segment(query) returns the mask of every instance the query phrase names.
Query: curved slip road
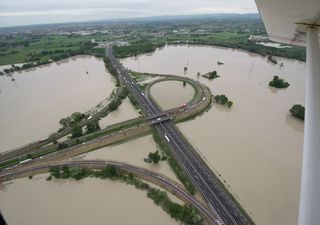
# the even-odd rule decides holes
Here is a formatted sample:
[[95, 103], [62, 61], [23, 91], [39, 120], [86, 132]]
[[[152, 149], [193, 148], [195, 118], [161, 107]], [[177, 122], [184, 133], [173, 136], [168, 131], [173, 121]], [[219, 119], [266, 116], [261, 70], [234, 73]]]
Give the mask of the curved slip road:
[[75, 161], [68, 161], [56, 163], [52, 163], [44, 165], [25, 168], [10, 172], [2, 172], [0, 175], [0, 182], [2, 182], [18, 178], [19, 177], [25, 177], [34, 174], [44, 173], [48, 172], [49, 168], [56, 166], [62, 166], [81, 167], [93, 169], [101, 169], [108, 165], [114, 166], [126, 172], [131, 173], [146, 180], [155, 184], [162, 187], [186, 203], [194, 206], [208, 223], [214, 225], [218, 224], [217, 219], [211, 212], [208, 208], [203, 205], [200, 201], [195, 198], [184, 189], [181, 185], [161, 174], [142, 168], [125, 163], [113, 161], [93, 160], [79, 160]]
[[[184, 169], [193, 183], [206, 201], [212, 212], [218, 220], [219, 225], [249, 225], [253, 224], [250, 218], [231, 196], [224, 187], [219, 180], [201, 158], [192, 146], [177, 129], [174, 124], [170, 120], [159, 123], [153, 125], [156, 131], [168, 145], [172, 153], [176, 159]], [[157, 114], [161, 113], [161, 110], [151, 99], [147, 98], [143, 92], [137, 84], [130, 76], [118, 59], [114, 57], [112, 50], [112, 46], [107, 48], [106, 53], [113, 65], [117, 70], [119, 80], [126, 84], [144, 112], [149, 115]], [[208, 99], [209, 96], [204, 96]]]

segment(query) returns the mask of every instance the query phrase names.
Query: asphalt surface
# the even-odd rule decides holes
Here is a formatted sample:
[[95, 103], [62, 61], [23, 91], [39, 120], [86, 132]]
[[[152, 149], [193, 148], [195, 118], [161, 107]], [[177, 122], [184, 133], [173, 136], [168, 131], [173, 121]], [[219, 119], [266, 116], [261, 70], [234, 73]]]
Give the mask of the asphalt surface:
[[190, 194], [180, 185], [161, 174], [145, 169], [139, 167], [124, 163], [112, 161], [92, 160], [83, 160], [79, 161], [69, 161], [52, 164], [30, 167], [32, 168], [23, 168], [18, 171], [9, 172], [0, 174], [0, 181], [9, 179], [12, 177], [22, 175], [26, 175], [29, 173], [43, 172], [43, 170], [48, 169], [55, 166], [70, 166], [79, 167], [98, 168], [102, 168], [108, 165], [112, 165], [120, 169], [138, 176], [142, 176], [143, 178], [153, 182], [158, 185], [159, 184], [167, 190], [175, 195], [179, 197], [184, 201], [192, 204], [207, 221], [211, 224], [215, 224], [216, 218], [212, 215], [211, 211], [198, 200]]
[[[231, 225], [247, 225], [252, 223], [250, 221], [225, 190], [218, 179], [214, 175], [206, 164], [196, 152], [194, 148], [185, 139], [176, 128], [174, 124], [169, 119], [163, 122], [154, 124], [153, 126], [157, 132], [168, 144], [172, 153], [184, 169], [192, 181], [207, 203], [211, 210], [213, 215], [217, 218], [216, 223], [222, 225], [222, 224]], [[130, 89], [133, 95], [139, 103], [144, 113], [150, 116], [161, 113], [161, 111], [151, 99], [147, 98], [144, 93], [131, 77], [119, 61], [114, 57], [111, 46], [105, 51], [118, 73], [118, 77], [121, 83]]]

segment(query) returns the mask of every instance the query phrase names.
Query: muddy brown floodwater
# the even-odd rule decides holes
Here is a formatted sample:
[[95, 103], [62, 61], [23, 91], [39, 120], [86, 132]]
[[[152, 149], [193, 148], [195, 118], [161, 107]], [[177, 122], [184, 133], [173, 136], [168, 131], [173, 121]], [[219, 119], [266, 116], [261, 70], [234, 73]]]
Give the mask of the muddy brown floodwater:
[[[45, 181], [46, 175], [40, 175], [30, 179], [18, 179], [0, 186], [0, 209], [9, 224], [41, 225], [46, 224], [77, 224], [81, 225], [90, 224], [118, 224], [147, 225], [151, 224], [160, 225], [174, 225], [179, 223], [172, 219], [159, 207], [154, 204], [143, 192], [123, 183], [89, 178], [79, 181], [69, 180]], [[91, 57], [78, 57], [74, 59], [61, 62], [59, 66], [54, 65], [44, 68], [38, 68], [37, 70], [15, 75], [17, 81], [21, 82], [24, 89], [19, 95], [30, 92], [33, 82], [39, 82], [49, 90], [51, 83], [66, 82], [61, 86], [73, 84], [71, 94], [64, 90], [59, 90], [58, 96], [63, 95], [66, 99], [59, 103], [59, 110], [51, 112], [47, 108], [45, 113], [53, 117], [60, 113], [68, 115], [76, 110], [82, 112], [91, 108], [110, 95], [114, 84], [109, 75], [105, 70], [101, 61]], [[76, 159], [108, 159], [122, 161], [162, 173], [173, 179], [178, 180], [166, 161], [156, 165], [147, 164], [143, 160], [149, 153], [157, 150], [157, 146], [152, 137], [148, 135], [122, 143], [110, 146], [76, 157]], [[139, 115], [127, 97], [119, 108], [99, 121], [102, 128], [122, 121], [138, 117]], [[47, 107], [47, 102], [41, 102], [46, 95], [42, 95], [31, 108], [33, 112], [43, 105]], [[49, 124], [35, 125], [44, 128], [43, 132], [49, 132], [46, 127], [51, 125], [57, 129], [59, 125], [57, 121], [45, 121]], [[68, 104], [74, 104], [75, 96], [78, 100], [71, 111]], [[55, 93], [53, 89], [51, 95], [47, 93], [48, 98], [56, 98]], [[22, 81], [24, 75], [30, 75], [30, 80]], [[58, 73], [60, 66], [64, 72], [62, 78]], [[45, 83], [43, 76], [48, 76], [49, 83]], [[174, 201], [181, 203], [181, 201], [169, 194]], [[37, 136], [26, 134], [27, 138], [37, 138]], [[43, 87], [39, 87], [40, 91], [35, 88], [34, 92], [41, 91]], [[19, 117], [22, 110], [15, 113]], [[11, 85], [10, 81], [5, 81], [7, 85]], [[86, 99], [87, 95], [94, 95], [90, 98]], [[90, 72], [86, 75], [85, 67]], [[38, 70], [43, 73], [36, 74]], [[12, 124], [15, 129], [16, 124]]]
[[110, 125], [121, 122], [131, 119], [137, 118], [137, 117], [141, 116], [132, 104], [129, 99], [130, 98], [125, 98], [127, 99], [124, 99], [121, 105], [114, 111], [113, 111], [106, 116], [107, 117], [102, 118], [99, 122], [101, 128], [104, 128]]
[[85, 112], [96, 106], [100, 102], [110, 96], [115, 84], [110, 75], [106, 70], [102, 60], [88, 56], [79, 56], [47, 65], [24, 71], [14, 73], [12, 78], [16, 79], [11, 81], [11, 77], [0, 76], [0, 152], [15, 148], [31, 142], [45, 137], [59, 129], [59, 120], [70, 115], [74, 112]]
[[162, 109], [166, 110], [178, 107], [188, 102], [193, 99], [194, 94], [194, 90], [192, 86], [188, 84], [183, 85], [183, 82], [179, 81], [164, 81], [156, 83], [150, 88], [150, 93], [154, 99], [155, 99]]
[[56, 224], [67, 225], [73, 224], [82, 225], [86, 225], [90, 224], [101, 225], [109, 224], [116, 225], [130, 224], [135, 225], [148, 225], [152, 224], [159, 225], [175, 225], [179, 223], [172, 219], [159, 206], [155, 205], [151, 199], [147, 198], [146, 193], [131, 186], [119, 182], [94, 178], [87, 178], [79, 181], [71, 180], [55, 180], [47, 181], [45, 180], [48, 175], [39, 175], [30, 180], [28, 178], [20, 179], [8, 183], [0, 191], [0, 209], [8, 224], [17, 225], [23, 224], [26, 225], [58, 225]]
[[161, 173], [174, 180], [180, 182], [169, 165], [167, 161], [161, 161], [157, 164], [151, 164], [144, 162], [144, 158], [147, 158], [149, 153], [159, 150], [156, 144], [151, 135], [147, 135], [145, 136], [134, 139], [121, 143], [105, 147], [85, 154], [74, 158], [78, 159], [81, 158], [90, 160], [93, 159], [112, 160], [119, 161], [123, 161], [127, 163], [152, 170], [156, 172]]
[[[288, 111], [294, 103], [304, 104], [305, 90], [305, 63], [277, 57], [279, 63], [276, 65], [268, 62], [266, 58], [243, 51], [217, 47], [199, 46], [168, 46], [151, 54], [121, 60], [124, 66], [136, 71], [143, 72], [166, 74], [173, 74], [190, 77], [207, 85], [211, 90], [213, 94], [224, 94], [235, 103], [230, 110], [215, 104], [210, 111], [195, 119], [178, 125], [180, 129], [238, 200], [258, 225], [292, 225], [297, 223], [303, 139], [303, 122], [291, 117]], [[290, 83], [290, 87], [283, 90], [277, 90], [268, 86], [274, 75], [278, 75]], [[199, 72], [204, 74], [215, 69], [221, 77], [210, 81], [196, 74]], [[177, 95], [178, 93], [173, 90], [166, 95]], [[217, 61], [223, 62], [224, 65], [217, 66]], [[188, 63], [188, 70], [184, 74], [184, 68]], [[279, 64], [283, 62], [283, 68]]]

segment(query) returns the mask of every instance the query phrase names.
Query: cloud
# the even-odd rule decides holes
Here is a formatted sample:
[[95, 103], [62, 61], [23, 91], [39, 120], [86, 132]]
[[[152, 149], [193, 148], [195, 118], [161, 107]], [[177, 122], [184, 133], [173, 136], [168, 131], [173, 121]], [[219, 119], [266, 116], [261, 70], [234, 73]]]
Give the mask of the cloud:
[[71, 9], [64, 10], [66, 9], [49, 10], [35, 11], [15, 12], [0, 12], [0, 17], [13, 17], [34, 16], [58, 16], [65, 15], [63, 16], [82, 15], [93, 15], [97, 13], [110, 12], [122, 12], [120, 13], [137, 12], [142, 10], [140, 10], [123, 8], [88, 8], [84, 9]]
[[203, 7], [199, 8], [196, 8], [181, 12], [181, 11], [177, 13], [192, 14], [198, 14], [223, 13], [237, 13], [241, 14], [248, 13], [253, 13], [257, 12], [255, 8], [226, 8], [208, 7]]
[[159, 0], [73, 0], [0, 0], [0, 26], [6, 26], [21, 25], [41, 23], [70, 22], [95, 20], [98, 19], [105, 19], [126, 18], [171, 15], [204, 14], [211, 13], [248, 13], [257, 12], [256, 6], [254, 0]]

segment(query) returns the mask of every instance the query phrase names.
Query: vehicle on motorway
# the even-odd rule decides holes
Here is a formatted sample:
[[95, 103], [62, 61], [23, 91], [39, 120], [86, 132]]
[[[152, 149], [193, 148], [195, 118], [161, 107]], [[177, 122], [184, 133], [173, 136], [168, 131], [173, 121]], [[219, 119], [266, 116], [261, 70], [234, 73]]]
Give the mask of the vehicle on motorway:
[[23, 160], [18, 163], [20, 164], [27, 163], [28, 162], [32, 160], [33, 159], [28, 158], [30, 159]]
[[170, 140], [167, 135], [166, 133], [165, 135], [165, 139], [169, 142], [170, 142]]

